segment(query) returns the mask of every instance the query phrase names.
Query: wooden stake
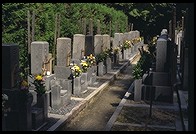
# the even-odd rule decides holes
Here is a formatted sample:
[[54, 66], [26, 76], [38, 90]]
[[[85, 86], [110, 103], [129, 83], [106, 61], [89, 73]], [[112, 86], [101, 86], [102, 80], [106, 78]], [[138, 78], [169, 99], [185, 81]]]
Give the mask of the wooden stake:
[[35, 12], [33, 10], [32, 19], [32, 43], [35, 39], [34, 40], [35, 31]]
[[31, 36], [30, 32], [31, 34], [30, 27], [30, 11], [28, 11], [27, 14], [27, 18], [28, 32], [28, 54], [32, 53], [31, 52]]

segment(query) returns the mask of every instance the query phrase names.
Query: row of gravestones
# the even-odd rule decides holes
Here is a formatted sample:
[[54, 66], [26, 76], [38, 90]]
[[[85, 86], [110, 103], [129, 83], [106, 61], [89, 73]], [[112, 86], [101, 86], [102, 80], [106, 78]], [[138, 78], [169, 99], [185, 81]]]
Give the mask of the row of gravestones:
[[[73, 45], [70, 38], [57, 38], [57, 46], [56, 50], [57, 54], [57, 63], [54, 67], [54, 74], [52, 74], [52, 62], [54, 62], [51, 54], [49, 54], [49, 43], [44, 41], [36, 41], [31, 43], [31, 74], [33, 75], [42, 73], [43, 69], [46, 69], [47, 71], [46, 75], [44, 76], [46, 89], [45, 98], [46, 102], [43, 108], [36, 108], [37, 98], [35, 88], [33, 84], [31, 84], [33, 80], [29, 75], [28, 82], [30, 85], [29, 89], [30, 93], [25, 98], [23, 93], [22, 96], [24, 97], [18, 97], [19, 91], [15, 91], [19, 89], [12, 88], [14, 83], [16, 83], [14, 78], [18, 78], [17, 69], [17, 65], [19, 68], [19, 54], [16, 56], [17, 52], [19, 53], [18, 45], [7, 45], [2, 55], [3, 64], [2, 65], [2, 72], [6, 72], [2, 76], [6, 77], [2, 81], [3, 86], [2, 87], [5, 92], [10, 96], [10, 103], [12, 110], [7, 118], [7, 124], [10, 127], [6, 130], [26, 130], [37, 129], [41, 126], [47, 121], [48, 113], [48, 108], [51, 107], [57, 109], [61, 107], [70, 103], [72, 94], [79, 95], [87, 90], [87, 86], [91, 86], [95, 83], [97, 75], [101, 76], [110, 71], [112, 67], [112, 63], [110, 58], [107, 58], [105, 65], [107, 69], [106, 68], [104, 72], [104, 64], [100, 63], [96, 66], [94, 66], [88, 69], [87, 73], [82, 73], [82, 75], [76, 79], [73, 80], [74, 82], [68, 78], [71, 73], [70, 65], [71, 61], [78, 64], [83, 57], [91, 54], [96, 55], [102, 52], [104, 49], [114, 47], [120, 46], [126, 40], [130, 40], [136, 38], [140, 36], [139, 31], [133, 31], [126, 33], [115, 33], [114, 38], [113, 38], [108, 35], [95, 35], [93, 36], [89, 35], [75, 34], [73, 38]], [[127, 59], [131, 56], [130, 52], [136, 53], [137, 49], [143, 43], [139, 43], [134, 45], [134, 47], [128, 52], [127, 50], [127, 55], [130, 55], [125, 58]], [[7, 56], [12, 55], [10, 60], [6, 60]], [[8, 62], [12, 63], [15, 65], [10, 65], [6, 64]], [[119, 56], [120, 61], [124, 56]], [[18, 121], [21, 121], [21, 123], [17, 124]], [[7, 52], [7, 48], [9, 48], [9, 52]], [[11, 68], [7, 67], [11, 66]]]
[[[124, 40], [131, 40], [140, 36], [139, 31], [132, 31], [128, 33], [115, 33], [113, 40], [109, 35], [103, 34], [105, 35], [95, 35], [95, 36], [79, 34], [75, 34], [73, 37], [73, 45], [70, 38], [61, 37], [57, 39], [57, 46], [56, 50], [57, 54], [57, 63], [54, 67], [54, 74], [47, 75], [45, 76], [46, 86], [47, 106], [45, 106], [44, 111], [48, 111], [48, 108], [51, 107], [54, 109], [58, 109], [70, 103], [72, 94], [78, 96], [86, 92], [87, 86], [91, 86], [95, 83], [97, 75], [102, 76], [107, 72], [111, 71], [112, 65], [111, 59], [109, 58], [106, 59], [106, 62], [99, 62], [97, 66], [93, 66], [87, 70], [87, 73], [82, 73], [81, 76], [77, 77], [72, 80], [68, 79], [71, 73], [71, 70], [69, 65], [73, 62], [80, 66], [80, 61], [83, 57], [91, 54], [96, 55], [100, 53], [104, 50], [108, 48], [114, 47], [118, 47], [123, 44]], [[49, 55], [48, 50], [49, 44], [46, 42], [40, 42], [36, 41], [31, 43], [31, 74], [40, 74], [42, 71], [42, 69], [44, 62], [47, 59], [50, 59], [46, 56]], [[128, 59], [131, 55], [137, 52], [137, 48], [143, 44], [140, 42], [136, 44], [131, 48], [124, 52], [127, 57], [123, 59]], [[31, 91], [33, 95], [33, 104], [36, 104], [36, 93], [32, 87]], [[119, 56], [120, 60], [124, 57], [123, 56]], [[28, 81], [31, 81], [30, 76]], [[50, 70], [52, 69], [47, 69]]]
[[[58, 93], [53, 93], [58, 95], [56, 96], [51, 95], [51, 98], [55, 98], [51, 100], [51, 106], [58, 108], [65, 104], [69, 97], [66, 97], [65, 94], [66, 92], [70, 97], [70, 92], [66, 89], [71, 89], [72, 85], [70, 80], [68, 78], [71, 73], [69, 63], [73, 62], [79, 65], [80, 61], [83, 57], [91, 54], [96, 55], [100, 53], [107, 48], [120, 46], [126, 40], [130, 40], [136, 38], [140, 36], [139, 31], [132, 31], [128, 33], [115, 33], [113, 39], [108, 35], [99, 35], [91, 36], [89, 35], [75, 34], [73, 38], [73, 45], [71, 46], [71, 38], [57, 38], [57, 64], [54, 68], [54, 74], [52, 74], [45, 76], [47, 93], [48, 93], [48, 100], [49, 98], [49, 94], [55, 92], [59, 89]], [[107, 72], [111, 70], [111, 62], [110, 58], [107, 58], [106, 63], [107, 69], [104, 69], [104, 63], [102, 62], [98, 64], [98, 68], [94, 67], [88, 70], [88, 77], [86, 81], [86, 74], [82, 74], [81, 79], [80, 77], [75, 79], [72, 93], [78, 95], [88, 86], [92, 85], [96, 79], [96, 75], [101, 76]], [[31, 47], [31, 74], [39, 74], [42, 72], [43, 62], [47, 59], [49, 47], [49, 44], [46, 42], [41, 42], [35, 41], [37, 42], [32, 42]], [[137, 51], [137, 49], [142, 43], [138, 45], [134, 45], [132, 48], [128, 49], [124, 52], [124, 59], [130, 58], [133, 53]], [[61, 101], [56, 98], [60, 98], [59, 93], [62, 97]], [[36, 98], [36, 94], [37, 93], [33, 93], [35, 98]], [[34, 98], [34, 103], [36, 103], [36, 99]], [[114, 42], [111, 44], [111, 40]], [[54, 88], [54, 91], [50, 90]], [[72, 46], [72, 51], [70, 50]], [[122, 58], [123, 56], [118, 56]], [[84, 87], [82, 89], [79, 87]], [[62, 86], [62, 90], [60, 90], [61, 88]], [[53, 79], [56, 78], [56, 80]], [[50, 70], [52, 69], [47, 69]], [[63, 98], [64, 95], [64, 100]]]

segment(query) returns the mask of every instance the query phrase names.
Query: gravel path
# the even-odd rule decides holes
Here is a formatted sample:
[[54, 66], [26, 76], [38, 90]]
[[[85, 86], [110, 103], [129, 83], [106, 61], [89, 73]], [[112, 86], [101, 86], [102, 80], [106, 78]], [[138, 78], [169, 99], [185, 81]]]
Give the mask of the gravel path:
[[70, 122], [58, 129], [58, 131], [104, 131], [106, 125], [108, 121], [114, 112], [116, 108], [120, 102], [126, 92], [133, 81], [131, 74], [131, 72], [132, 68], [130, 64], [122, 73], [121, 72], [115, 81], [103, 91], [102, 91], [101, 95], [97, 96], [97, 98], [87, 107], [83, 110]]

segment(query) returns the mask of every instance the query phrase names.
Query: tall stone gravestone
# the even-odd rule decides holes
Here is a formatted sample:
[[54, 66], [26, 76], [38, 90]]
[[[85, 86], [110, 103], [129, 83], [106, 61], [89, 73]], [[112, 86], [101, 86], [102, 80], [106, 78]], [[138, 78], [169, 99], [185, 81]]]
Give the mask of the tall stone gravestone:
[[169, 44], [168, 43], [167, 33], [161, 33], [161, 35], [157, 41], [157, 45], [156, 60], [156, 72], [153, 72], [152, 81], [153, 86], [156, 86], [155, 95], [155, 100], [164, 102], [168, 102], [172, 103], [173, 101], [173, 92], [171, 86], [171, 75], [168, 69], [169, 65], [168, 59], [167, 57], [169, 53], [168, 52], [168, 48], [167, 48]]
[[43, 63], [46, 58], [47, 58], [49, 51], [49, 43], [44, 41], [35, 41], [31, 43], [31, 74], [34, 75], [38, 74], [42, 74]]
[[[71, 92], [71, 80], [68, 79], [71, 73], [71, 70], [69, 66], [71, 59], [71, 39], [69, 38], [58, 38], [57, 41], [57, 64], [54, 69], [54, 73], [57, 79], [55, 81], [51, 81], [51, 85], [53, 83], [52, 89], [51, 88], [53, 94], [51, 94], [52, 98], [52, 107], [59, 108], [64, 105], [68, 104], [70, 102]], [[64, 87], [61, 89], [57, 87], [59, 87]]]
[[81, 34], [75, 34], [73, 38], [73, 45], [72, 49], [73, 47], [72, 54], [72, 59], [79, 59], [79, 60], [83, 58], [85, 54], [85, 35]]
[[[47, 59], [49, 55], [49, 43], [45, 41], [33, 41], [31, 44], [31, 73], [34, 77], [34, 75], [43, 74], [43, 72], [45, 69], [45, 62]], [[45, 123], [46, 119], [48, 116], [48, 109], [50, 100], [49, 99], [50, 93], [49, 89], [45, 89], [47, 90], [44, 96], [45, 96], [43, 101], [40, 102], [44, 104], [45, 105], [40, 106], [37, 104], [39, 104], [37, 100], [38, 100], [34, 85], [31, 84], [30, 91], [32, 93], [33, 97], [33, 101], [32, 118], [32, 128], [35, 129], [36, 129]], [[29, 84], [30, 83], [34, 80], [30, 77], [28, 77]], [[49, 79], [45, 78], [45, 81], [48, 81]], [[47, 77], [49, 78], [49, 76]], [[54, 77], [53, 75], [52, 77]], [[47, 83], [49, 82], [45, 82]], [[36, 105], [34, 105], [35, 103]]]
[[110, 49], [110, 36], [108, 34], [104, 34], [103, 36], [102, 34], [103, 44], [102, 50], [103, 48], [103, 50]]
[[113, 44], [113, 48], [119, 47], [120, 45], [120, 33], [114, 33]]
[[98, 35], [98, 34], [94, 36], [94, 49], [95, 55], [96, 55], [101, 53], [103, 49], [102, 50], [103, 46], [103, 36], [102, 35]]

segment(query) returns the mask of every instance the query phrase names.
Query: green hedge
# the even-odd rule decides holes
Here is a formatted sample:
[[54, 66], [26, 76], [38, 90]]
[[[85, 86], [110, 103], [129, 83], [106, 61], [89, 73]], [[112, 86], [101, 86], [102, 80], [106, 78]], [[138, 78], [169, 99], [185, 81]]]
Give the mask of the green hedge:
[[113, 37], [115, 30], [115, 23], [120, 24], [119, 27], [120, 32], [124, 32], [127, 26], [127, 22], [128, 18], [122, 11], [118, 11], [113, 8], [110, 8], [102, 4], [94, 3], [2, 3], [2, 43], [15, 43], [19, 45], [20, 51], [20, 64], [21, 68], [27, 65], [28, 60], [27, 59], [27, 13], [28, 9], [32, 15], [32, 11], [36, 12], [35, 13], [35, 40], [45, 41], [49, 42], [49, 50], [52, 54], [53, 47], [54, 45], [55, 17], [57, 13], [61, 15], [61, 28], [60, 37], [68, 37], [73, 38], [73, 34], [82, 33], [81, 22], [82, 18], [86, 18], [88, 27], [88, 20], [92, 17], [94, 24], [94, 29], [96, 32], [97, 26], [97, 20], [100, 19], [100, 24], [102, 35], [104, 31], [109, 35], [109, 26], [111, 20], [112, 24], [112, 30], [111, 34]]

